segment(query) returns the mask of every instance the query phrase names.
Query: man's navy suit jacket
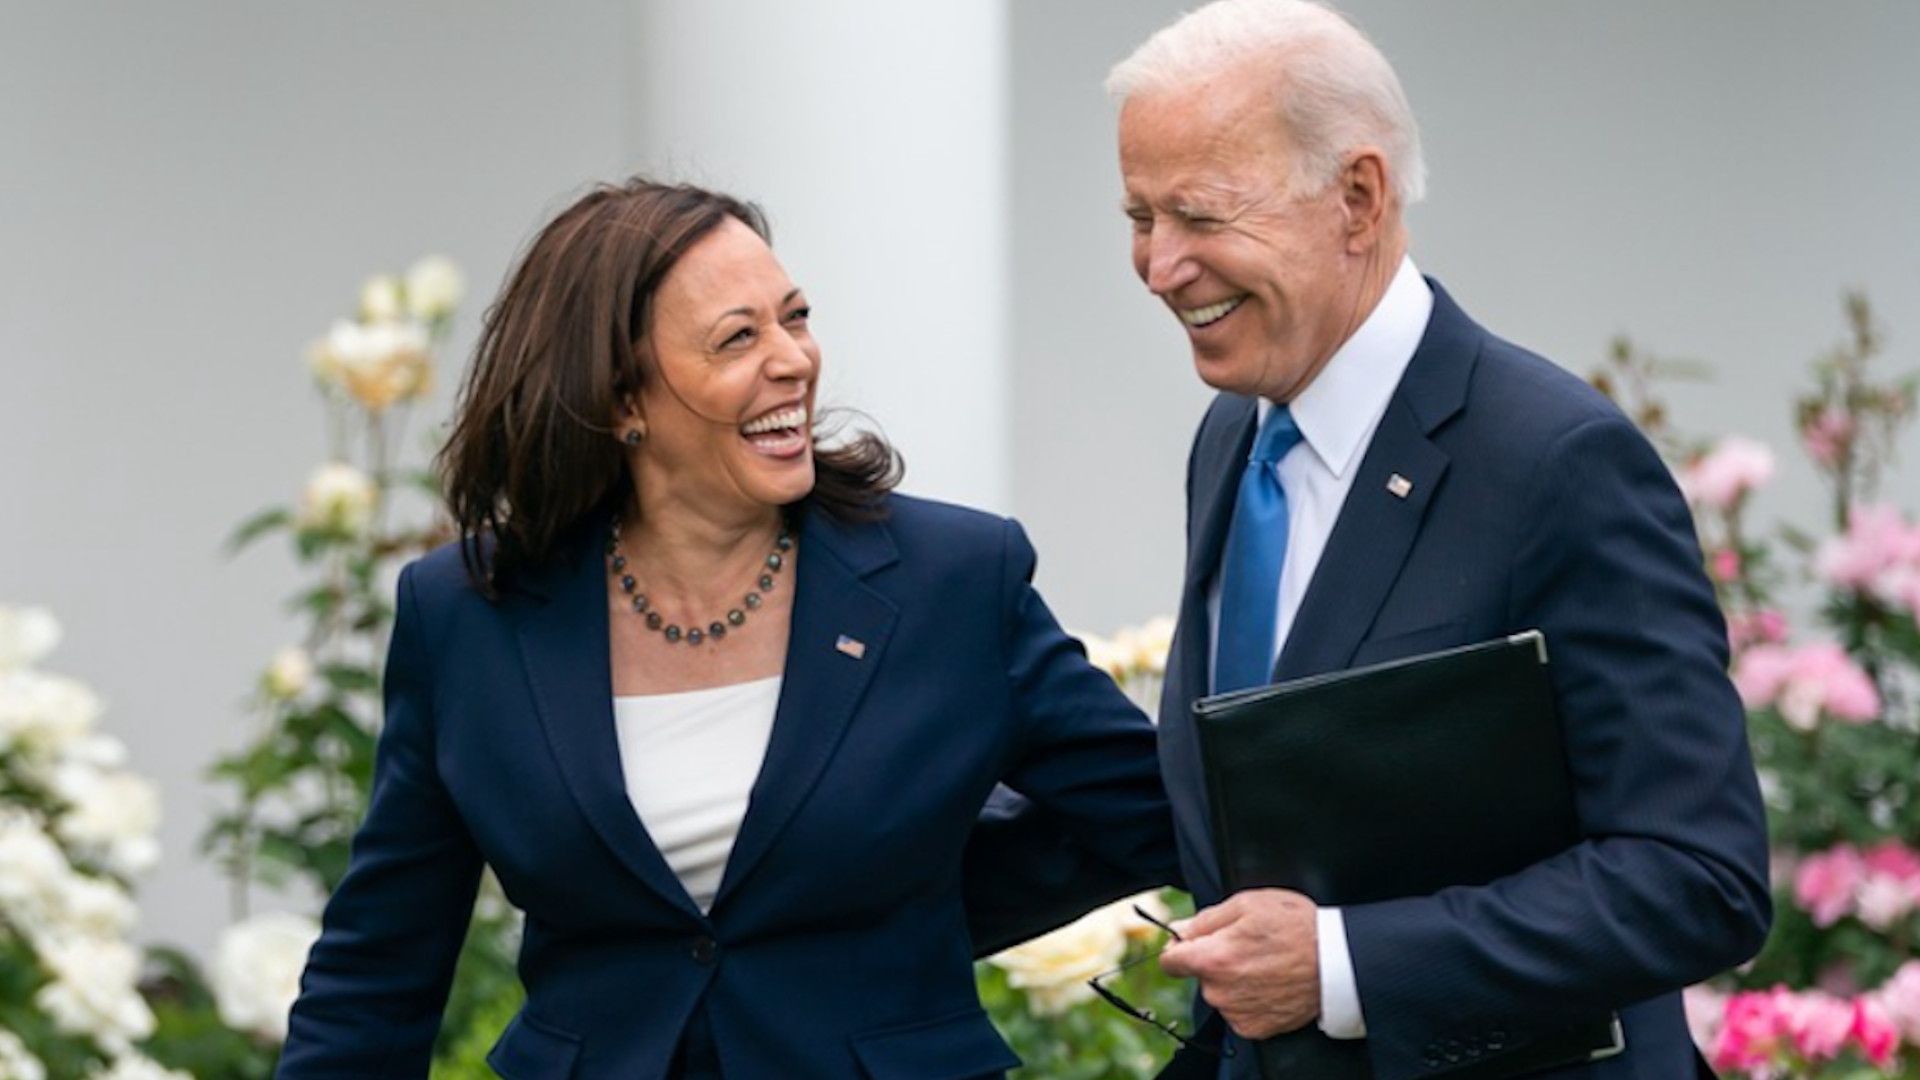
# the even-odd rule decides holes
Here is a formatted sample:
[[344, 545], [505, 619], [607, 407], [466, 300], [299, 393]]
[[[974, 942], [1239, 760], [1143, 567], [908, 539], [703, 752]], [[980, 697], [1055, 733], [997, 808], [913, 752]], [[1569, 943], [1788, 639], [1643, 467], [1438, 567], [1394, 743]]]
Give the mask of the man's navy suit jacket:
[[[1616, 1058], [1543, 1076], [1676, 1080], [1698, 1068], [1677, 990], [1753, 956], [1770, 924], [1765, 821], [1738, 697], [1728, 681], [1726, 634], [1685, 504], [1663, 463], [1635, 427], [1595, 390], [1551, 364], [1485, 332], [1436, 285], [1431, 321], [1372, 439], [1276, 665], [1280, 681], [1538, 629], [1545, 631], [1584, 840], [1568, 851], [1485, 886], [1344, 909], [1367, 1039], [1330, 1052], [1367, 1056], [1377, 1080], [1437, 1074], [1521, 1048], [1540, 1034], [1619, 1009], [1628, 1049]], [[1207, 602], [1257, 418], [1253, 399], [1221, 394], [1201, 422], [1188, 468], [1188, 563], [1161, 717], [1163, 767], [1173, 802], [1185, 876], [1201, 905], [1222, 899], [1189, 703], [1207, 692], [1210, 647]], [[1412, 483], [1403, 498], [1388, 487], [1395, 473]]]
[[662, 1077], [696, 1011], [729, 1078], [994, 1077], [1018, 1062], [987, 1021], [976, 994], [961, 884], [962, 853], [986, 795], [1001, 780], [1051, 812], [1107, 863], [1132, 869], [1136, 889], [1174, 876], [1172, 831], [1149, 723], [1059, 627], [1029, 583], [1035, 557], [1018, 525], [992, 516], [895, 496], [886, 523], [848, 524], [812, 511], [801, 525], [789, 650], [770, 744], [710, 914], [691, 901], [628, 803], [613, 723], [602, 524], [582, 528], [570, 552], [489, 603], [469, 586], [456, 549], [441, 549], [403, 572], [386, 684], [387, 711], [370, 809], [309, 961], [278, 1075], [285, 1078], [423, 1077], [484, 861], [527, 917], [519, 970], [529, 998], [488, 1059], [509, 1080]]

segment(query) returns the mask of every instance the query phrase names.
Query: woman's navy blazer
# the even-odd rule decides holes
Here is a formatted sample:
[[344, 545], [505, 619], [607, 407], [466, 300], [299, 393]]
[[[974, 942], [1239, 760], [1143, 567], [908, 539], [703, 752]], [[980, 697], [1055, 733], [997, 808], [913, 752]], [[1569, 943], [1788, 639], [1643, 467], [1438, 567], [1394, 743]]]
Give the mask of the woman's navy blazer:
[[1036, 557], [1017, 523], [973, 511], [894, 495], [884, 523], [849, 524], [803, 508], [789, 649], [772, 737], [711, 913], [699, 911], [650, 839], [627, 798], [614, 726], [601, 522], [584, 525], [566, 552], [489, 602], [469, 585], [457, 547], [440, 548], [403, 571], [385, 684], [386, 712], [370, 808], [309, 960], [278, 1072], [282, 1078], [424, 1077], [484, 862], [527, 918], [518, 969], [529, 996], [488, 1060], [508, 1080], [664, 1077], [683, 1031], [700, 1011], [728, 1079], [993, 1077], [1017, 1063], [978, 1005], [961, 883], [962, 854], [983, 803], [999, 780], [1055, 813], [1095, 855], [1151, 884], [1175, 879], [1171, 826], [1150, 726], [1061, 629], [1029, 582]]

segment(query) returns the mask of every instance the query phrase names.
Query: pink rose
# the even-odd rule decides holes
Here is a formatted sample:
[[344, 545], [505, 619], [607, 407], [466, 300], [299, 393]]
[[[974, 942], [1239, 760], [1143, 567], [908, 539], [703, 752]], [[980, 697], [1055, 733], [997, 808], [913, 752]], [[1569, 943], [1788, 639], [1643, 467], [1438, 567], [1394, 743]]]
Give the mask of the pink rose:
[[1831, 1060], [1839, 1056], [1855, 1028], [1856, 1010], [1851, 1001], [1820, 991], [1812, 990], [1794, 994], [1786, 994], [1780, 1003], [1796, 1051], [1809, 1062]]
[[1745, 706], [1750, 710], [1763, 708], [1771, 704], [1779, 695], [1793, 669], [1794, 651], [1782, 645], [1761, 645], [1750, 649], [1741, 655], [1732, 674], [1733, 681]]
[[1727, 1003], [1722, 1024], [1709, 1055], [1710, 1064], [1717, 1070], [1744, 1070], [1768, 1065], [1788, 1042], [1789, 1034], [1781, 1000], [1790, 996], [1784, 988], [1776, 988], [1772, 991], [1755, 991], [1736, 994]]
[[1862, 863], [1869, 872], [1888, 876], [1904, 882], [1920, 883], [1920, 853], [1908, 847], [1897, 839], [1887, 839], [1861, 852]]
[[1771, 450], [1763, 444], [1738, 436], [1730, 436], [1723, 439], [1708, 452], [1684, 467], [1679, 478], [1680, 485], [1689, 502], [1697, 506], [1720, 511], [1732, 509], [1753, 490], [1767, 483], [1773, 476], [1774, 460]]
[[1778, 646], [1756, 646], [1742, 655], [1732, 677], [1744, 703], [1750, 708], [1775, 707], [1791, 727], [1810, 732], [1824, 715], [1839, 721], [1862, 723], [1876, 718], [1882, 705], [1872, 679], [1835, 643], [1819, 643], [1794, 649]]
[[1856, 890], [1865, 878], [1865, 867], [1859, 854], [1851, 845], [1840, 844], [1826, 852], [1805, 856], [1795, 873], [1794, 892], [1796, 903], [1809, 914], [1816, 926], [1829, 927], [1852, 912]]
[[1835, 406], [1829, 406], [1808, 418], [1801, 431], [1804, 446], [1811, 457], [1822, 466], [1831, 467], [1837, 463], [1843, 449], [1854, 435], [1855, 427], [1852, 417], [1844, 410]]
[[1846, 534], [1829, 539], [1821, 545], [1815, 560], [1815, 571], [1829, 583], [1840, 588], [1866, 592], [1891, 571], [1920, 563], [1920, 528], [1907, 527], [1897, 507], [1881, 504], [1855, 507], [1851, 513]]
[[1882, 874], [1869, 874], [1856, 891], [1855, 901], [1856, 915], [1863, 923], [1877, 931], [1884, 933], [1905, 920], [1914, 911], [1916, 899], [1914, 888], [1904, 880]]
[[1724, 583], [1739, 580], [1742, 568], [1742, 561], [1739, 552], [1729, 547], [1713, 551], [1709, 565], [1711, 574], [1715, 579]]
[[1901, 1040], [1901, 1030], [1885, 1007], [1872, 996], [1856, 999], [1853, 1003], [1853, 1015], [1849, 1034], [1869, 1061], [1877, 1067], [1885, 1068], [1891, 1065]]
[[1760, 609], [1755, 611], [1729, 614], [1728, 621], [1730, 648], [1737, 653], [1759, 644], [1777, 644], [1785, 641], [1787, 636], [1787, 626], [1785, 618], [1779, 611], [1771, 609]]
[[1920, 1046], [1920, 960], [1906, 962], [1874, 995], [1887, 1016], [1898, 1028], [1907, 1042]]

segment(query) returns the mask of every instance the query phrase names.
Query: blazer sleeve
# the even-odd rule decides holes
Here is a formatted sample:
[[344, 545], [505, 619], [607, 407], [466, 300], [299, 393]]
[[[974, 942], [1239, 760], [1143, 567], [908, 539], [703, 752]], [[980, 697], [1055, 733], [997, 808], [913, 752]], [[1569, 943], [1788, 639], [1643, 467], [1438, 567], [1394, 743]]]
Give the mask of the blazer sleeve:
[[1446, 889], [1433, 896], [1349, 907], [1345, 919], [1376, 1077], [1392, 1080], [1431, 1072], [1422, 1061], [1442, 1039], [1520, 1046], [1538, 1035], [1687, 985], [1749, 959], [1763, 942], [1771, 919], [1764, 812], [1746, 737], [1744, 710], [1728, 679], [1725, 626], [1703, 570], [1689, 512], [1658, 455], [1626, 420], [1609, 414], [1564, 432], [1543, 456], [1521, 508], [1525, 531], [1511, 569], [1507, 618], [1545, 630], [1584, 839], [1570, 850], [1486, 886]]
[[1009, 520], [1004, 526], [1001, 598], [1008, 691], [1016, 735], [998, 790], [988, 804], [968, 848], [965, 872], [968, 913], [978, 951], [988, 953], [1061, 925], [1100, 904], [1145, 889], [1179, 881], [1170, 810], [1160, 776], [1154, 727], [1104, 672], [1092, 666], [1080, 644], [1062, 630], [1031, 583], [1037, 558], [1020, 525]]
[[355, 838], [348, 871], [326, 906], [321, 935], [310, 954], [276, 1076], [288, 1080], [357, 1077], [425, 1077], [477, 888], [483, 860], [438, 775], [435, 759], [431, 661], [424, 646], [420, 612], [409, 565], [399, 580], [395, 627], [386, 664], [384, 729], [379, 742], [369, 810]]

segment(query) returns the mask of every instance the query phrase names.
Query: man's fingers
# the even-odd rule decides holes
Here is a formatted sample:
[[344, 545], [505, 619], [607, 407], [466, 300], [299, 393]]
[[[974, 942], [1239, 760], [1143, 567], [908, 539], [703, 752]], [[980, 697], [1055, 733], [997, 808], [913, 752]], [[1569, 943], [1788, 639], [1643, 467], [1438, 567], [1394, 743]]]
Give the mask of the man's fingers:
[[1201, 937], [1218, 931], [1236, 921], [1241, 916], [1241, 906], [1236, 897], [1230, 897], [1222, 903], [1199, 910], [1180, 930], [1183, 937]]
[[1160, 955], [1159, 960], [1162, 970], [1169, 975], [1178, 978], [1199, 978], [1205, 980], [1218, 974], [1222, 958], [1221, 951], [1214, 943], [1203, 940], [1195, 940], [1186, 942], [1169, 944]]

